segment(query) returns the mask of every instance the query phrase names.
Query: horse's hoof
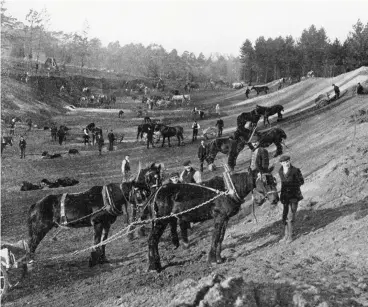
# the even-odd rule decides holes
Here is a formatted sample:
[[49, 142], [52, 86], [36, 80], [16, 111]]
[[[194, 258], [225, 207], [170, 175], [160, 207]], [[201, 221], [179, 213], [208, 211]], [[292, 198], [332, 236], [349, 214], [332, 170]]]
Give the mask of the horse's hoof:
[[185, 243], [184, 241], [183, 245], [183, 249], [187, 250], [189, 247], [189, 243]]

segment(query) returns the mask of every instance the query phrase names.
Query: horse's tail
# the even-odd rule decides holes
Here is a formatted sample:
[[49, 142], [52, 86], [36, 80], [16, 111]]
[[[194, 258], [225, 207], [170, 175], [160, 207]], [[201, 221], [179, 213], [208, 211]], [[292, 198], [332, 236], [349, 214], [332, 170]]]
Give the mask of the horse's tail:
[[287, 139], [287, 136], [285, 132], [283, 131], [285, 130], [279, 129], [280, 133], [281, 141], [283, 139]]

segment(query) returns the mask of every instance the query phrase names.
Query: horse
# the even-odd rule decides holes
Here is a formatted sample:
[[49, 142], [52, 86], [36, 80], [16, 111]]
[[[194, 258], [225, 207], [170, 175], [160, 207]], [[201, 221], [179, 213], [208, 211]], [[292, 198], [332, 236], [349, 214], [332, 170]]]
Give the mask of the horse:
[[[210, 219], [214, 219], [214, 227], [211, 246], [208, 256], [208, 262], [213, 263], [222, 263], [221, 252], [222, 244], [229, 219], [238, 213], [245, 197], [255, 188], [252, 173], [244, 172], [230, 175], [229, 173], [224, 173], [224, 180], [229, 190], [229, 193], [218, 194], [218, 191], [211, 187], [192, 184], [168, 184], [161, 187], [150, 200], [147, 205], [141, 218], [143, 220], [150, 214], [154, 215], [156, 219], [152, 226], [151, 232], [148, 241], [149, 251], [148, 255], [149, 263], [149, 270], [160, 271], [162, 270], [158, 248], [159, 240], [168, 224], [170, 224], [172, 238], [172, 242], [177, 248], [180, 244], [176, 230], [178, 221], [184, 243], [187, 239], [187, 228], [190, 222], [202, 222]], [[274, 206], [279, 201], [275, 178], [269, 173], [259, 180], [255, 181], [260, 192], [254, 191], [254, 202], [261, 206], [266, 197]], [[183, 214], [181, 212], [193, 209]], [[213, 200], [205, 204], [208, 200]]]
[[266, 95], [269, 90], [270, 89], [266, 86], [254, 86], [250, 89], [253, 90], [254, 90], [258, 93], [256, 94], [259, 95], [259, 93], [264, 91]]
[[[228, 166], [233, 171], [236, 165], [236, 160], [240, 152], [244, 149], [245, 145], [248, 145], [250, 149], [252, 149], [248, 144], [252, 131], [248, 129], [244, 128], [242, 129], [237, 129], [234, 134], [234, 137], [228, 138], [230, 137], [217, 138], [213, 140], [207, 144], [207, 155], [205, 159], [208, 164], [210, 170], [214, 170], [214, 161], [218, 152], [228, 155]], [[277, 149], [274, 158], [282, 154], [283, 150], [281, 145], [284, 139], [288, 138], [287, 137], [284, 131], [280, 128], [273, 128], [265, 131], [259, 132], [255, 132], [260, 138], [260, 142], [261, 146], [265, 147], [269, 146], [274, 143]]]
[[159, 131], [163, 138], [162, 147], [164, 146], [165, 140], [167, 137], [168, 139], [168, 146], [171, 147], [170, 142], [170, 137], [176, 136], [178, 140], [178, 146], [182, 145], [181, 144], [181, 141], [184, 142], [183, 134], [184, 132], [182, 127], [180, 126], [171, 127], [161, 124], [156, 124], [154, 128], [154, 131]]
[[264, 126], [266, 126], [266, 120], [270, 126], [270, 123], [268, 119], [268, 117], [275, 115], [277, 112], [278, 116], [278, 121], [281, 120], [282, 120], [282, 113], [280, 112], [284, 111], [284, 109], [282, 105], [277, 104], [270, 107], [265, 107], [257, 105], [256, 104], [256, 109], [258, 113], [258, 114], [262, 114], [264, 117]]
[[119, 117], [123, 117], [124, 113], [123, 109], [122, 111], [121, 109], [118, 113], [118, 117], [121, 118]]
[[6, 145], [14, 146], [13, 145], [13, 140], [12, 136], [4, 136], [3, 138], [2, 136], [1, 149], [1, 153], [2, 155], [4, 148], [5, 150]]
[[257, 109], [256, 109], [249, 112], [244, 112], [240, 114], [237, 118], [237, 125], [240, 129], [243, 128], [244, 128], [244, 126], [247, 122], [251, 122], [252, 127], [253, 126], [256, 126], [261, 116], [262, 115], [258, 113]]

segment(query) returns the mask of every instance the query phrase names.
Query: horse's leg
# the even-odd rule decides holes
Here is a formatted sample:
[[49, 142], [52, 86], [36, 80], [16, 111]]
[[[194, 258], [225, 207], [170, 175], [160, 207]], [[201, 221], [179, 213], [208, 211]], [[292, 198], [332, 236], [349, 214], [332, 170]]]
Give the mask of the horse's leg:
[[176, 249], [177, 248], [178, 248], [180, 244], [179, 245], [179, 240], [177, 230], [177, 220], [176, 218], [172, 218], [170, 221], [171, 235], [172, 242]]
[[[106, 240], [108, 237], [109, 231], [112, 223], [108, 222], [107, 223], [103, 225], [102, 235], [102, 239], [101, 242]], [[100, 263], [107, 263], [109, 262], [106, 257], [105, 251], [106, 245], [102, 245], [101, 250], [102, 248], [102, 252], [100, 258]]]
[[178, 142], [178, 146], [180, 146], [180, 142], [181, 140], [179, 135], [177, 135]]
[[181, 231], [181, 235], [183, 242], [183, 248], [187, 249], [189, 247], [188, 232], [188, 228], [190, 228], [190, 222], [180, 220], [179, 225]]
[[168, 138], [168, 146], [171, 147], [170, 140], [170, 136], [166, 137]]
[[228, 223], [228, 217], [224, 222], [221, 228], [220, 232], [220, 236], [218, 244], [216, 250], [216, 259], [217, 263], [222, 263], [223, 261], [223, 259], [221, 257], [222, 243], [224, 239], [225, 234]]
[[[96, 245], [100, 243], [102, 241], [101, 240], [103, 229], [102, 223], [95, 223], [93, 224], [94, 230], [94, 244]], [[91, 255], [89, 261], [89, 266], [91, 267], [95, 265], [99, 262], [99, 260], [102, 255], [102, 249], [98, 247], [91, 252]]]
[[148, 254], [149, 261], [149, 265], [148, 270], [154, 270], [158, 272], [162, 270], [161, 266], [159, 253], [158, 248], [158, 244], [161, 237], [167, 225], [167, 220], [163, 220], [165, 221], [157, 221], [153, 224], [149, 238], [148, 242], [149, 250], [149, 256]]
[[162, 147], [164, 147], [165, 139], [166, 138], [163, 134], [163, 138]]
[[214, 230], [213, 230], [211, 246], [208, 256], [208, 262], [212, 263], [216, 263], [218, 262], [217, 255], [217, 248], [220, 241], [222, 227], [225, 221], [225, 217], [221, 215], [217, 215], [214, 219]]
[[235, 142], [233, 142], [230, 146], [229, 152], [228, 155], [228, 165], [231, 171], [233, 171], [236, 165], [236, 160], [239, 154], [237, 147], [237, 143]]

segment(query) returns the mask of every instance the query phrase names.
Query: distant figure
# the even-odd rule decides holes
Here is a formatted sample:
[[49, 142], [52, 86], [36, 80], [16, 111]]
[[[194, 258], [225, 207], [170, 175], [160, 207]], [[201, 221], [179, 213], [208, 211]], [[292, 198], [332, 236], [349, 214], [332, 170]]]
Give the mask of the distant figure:
[[149, 144], [153, 145], [151, 146], [154, 147], [156, 146], [154, 144], [153, 141], [154, 130], [152, 126], [148, 126], [147, 129], [147, 149], [149, 148]]
[[218, 137], [221, 137], [222, 135], [224, 124], [223, 120], [221, 118], [217, 121], [216, 125], [218, 128]]
[[99, 154], [100, 155], [102, 155], [102, 149], [104, 144], [104, 140], [102, 134], [103, 133], [97, 132], [96, 137], [96, 141], [98, 146]]
[[28, 129], [28, 131], [31, 131], [32, 125], [32, 119], [29, 118], [27, 121]]
[[364, 94], [364, 90], [362, 85], [359, 83], [358, 84], [356, 89], [356, 93], [359, 95]]
[[130, 165], [129, 156], [128, 154], [122, 162], [122, 166], [121, 171], [122, 169], [122, 175], [123, 177], [122, 182], [128, 182], [130, 178], [130, 172], [131, 170]]
[[59, 145], [62, 145], [63, 141], [65, 141], [65, 137], [66, 133], [64, 129], [62, 128], [64, 127], [60, 127], [58, 131], [57, 130], [57, 135], [59, 139]]
[[118, 114], [119, 119], [121, 117], [123, 117], [124, 113], [124, 111], [120, 110]]
[[202, 140], [198, 150], [198, 157], [200, 161], [200, 171], [203, 172], [203, 166], [205, 159], [207, 155], [207, 149], [203, 140]]
[[249, 96], [250, 90], [248, 87], [245, 92], [246, 97], [248, 100]]
[[336, 99], [339, 99], [340, 93], [340, 91], [339, 87], [334, 84], [332, 86], [334, 87], [334, 91], [336, 96]]
[[51, 128], [51, 137], [52, 141], [56, 141], [57, 139], [57, 131], [58, 131], [56, 126], [54, 123]]
[[278, 90], [280, 90], [282, 87], [282, 82], [280, 82], [278, 86]]
[[215, 108], [216, 112], [217, 115], [220, 116], [220, 107], [218, 103]]
[[84, 141], [84, 145], [85, 145], [89, 144], [89, 140], [90, 138], [88, 133], [87, 128], [84, 128], [83, 130], [84, 134], [83, 137]]
[[115, 136], [112, 129], [111, 129], [107, 136], [109, 141], [109, 146], [108, 150], [111, 151], [113, 151], [113, 145], [115, 140]]
[[13, 118], [10, 124], [10, 135], [14, 135], [15, 133], [15, 125], [16, 121], [15, 118]]
[[192, 137], [192, 141], [193, 143], [196, 139], [197, 141], [198, 130], [200, 127], [200, 125], [196, 122], [198, 121], [194, 121], [194, 123], [192, 125], [193, 132]]
[[20, 156], [21, 160], [23, 158], [25, 158], [26, 140], [25, 142], [25, 139], [23, 137], [22, 135], [20, 138], [19, 145], [21, 153], [20, 152]]

